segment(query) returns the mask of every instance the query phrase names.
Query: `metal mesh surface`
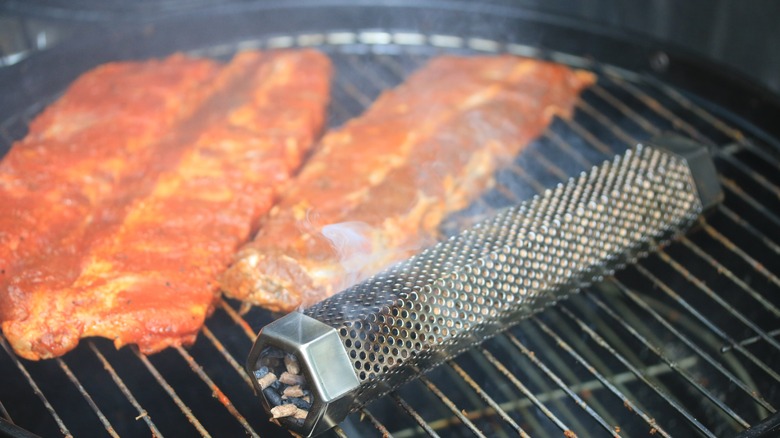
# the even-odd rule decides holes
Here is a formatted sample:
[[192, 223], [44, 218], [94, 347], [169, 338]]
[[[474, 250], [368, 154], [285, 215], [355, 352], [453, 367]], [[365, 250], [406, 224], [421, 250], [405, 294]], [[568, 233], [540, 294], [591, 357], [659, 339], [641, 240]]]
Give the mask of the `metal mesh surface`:
[[[775, 412], [780, 400], [780, 348], [776, 338], [780, 332], [780, 268], [776, 262], [780, 252], [780, 155], [773, 139], [718, 107], [642, 77], [583, 59], [480, 38], [372, 30], [280, 36], [242, 42], [241, 47], [319, 46], [330, 54], [337, 68], [329, 117], [333, 127], [358, 114], [384, 89], [400, 83], [406, 75], [439, 53], [489, 53], [500, 51], [545, 58], [597, 71], [600, 82], [583, 94], [572, 121], [556, 120], [547, 132], [496, 175], [496, 186], [468, 210], [444, 223], [444, 229], [462, 228], [500, 207], [517, 204], [640, 142], [668, 130], [717, 147], [715, 158], [726, 201], [692, 233], [612, 278], [532, 317], [477, 348], [473, 348], [348, 418], [332, 435], [406, 437], [423, 435], [462, 436], [558, 436], [565, 431], [587, 436], [597, 433], [636, 436], [731, 436]], [[117, 351], [106, 339], [85, 340], [80, 347], [58, 360], [31, 362], [17, 358], [0, 337], [0, 417], [44, 436], [214, 436], [289, 436], [267, 420], [242, 364], [258, 330], [276, 317], [260, 309], [243, 307], [235, 301], [221, 301], [195, 345], [146, 357], [129, 347]], [[0, 137], [5, 147], [23, 136], [31, 117], [56, 96], [52, 96], [0, 123]], [[236, 43], [200, 51], [204, 56], [228, 56], [237, 49]]]
[[689, 168], [683, 159], [650, 147], [641, 146], [605, 163], [518, 206], [505, 209], [492, 218], [370, 279], [305, 310], [306, 314], [337, 329], [362, 383], [356, 398], [357, 405], [370, 401], [490, 336], [539, 311], [620, 267], [692, 224], [702, 210]]

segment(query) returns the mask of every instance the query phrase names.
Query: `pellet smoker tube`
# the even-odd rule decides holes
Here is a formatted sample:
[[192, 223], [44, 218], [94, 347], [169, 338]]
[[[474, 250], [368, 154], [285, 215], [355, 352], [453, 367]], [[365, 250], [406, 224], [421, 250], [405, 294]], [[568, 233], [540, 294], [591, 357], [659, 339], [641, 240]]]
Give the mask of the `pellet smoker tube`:
[[650, 144], [640, 145], [517, 206], [499, 211], [495, 216], [371, 278], [300, 312], [291, 313], [262, 329], [250, 353], [247, 366], [258, 394], [274, 420], [301, 436], [314, 436], [338, 424], [346, 415], [461, 352], [609, 274], [686, 231], [702, 213], [723, 199], [714, 166], [707, 148], [678, 137], [663, 137]]

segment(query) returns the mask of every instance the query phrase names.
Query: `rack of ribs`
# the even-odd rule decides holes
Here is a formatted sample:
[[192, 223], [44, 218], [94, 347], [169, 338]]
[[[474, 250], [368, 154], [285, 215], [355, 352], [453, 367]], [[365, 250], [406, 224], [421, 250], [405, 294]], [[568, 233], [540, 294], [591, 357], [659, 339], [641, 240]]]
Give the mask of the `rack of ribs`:
[[135, 344], [146, 354], [169, 346], [191, 343], [219, 296], [216, 276], [226, 267], [237, 248], [252, 235], [256, 221], [270, 210], [279, 190], [297, 169], [322, 128], [329, 96], [331, 66], [327, 57], [313, 50], [239, 53], [227, 64], [175, 55], [160, 61], [122, 62], [105, 65], [83, 75], [62, 96], [31, 123], [29, 135], [15, 144], [0, 166], [0, 202], [8, 212], [0, 217], [0, 316], [3, 333], [18, 354], [31, 360], [59, 356], [76, 346], [81, 337], [100, 336], [113, 339], [116, 345]]
[[464, 57], [438, 57], [393, 90], [385, 91], [363, 115], [324, 136], [315, 152], [269, 215], [261, 221], [255, 240], [243, 247], [219, 282], [227, 295], [278, 311], [289, 311], [301, 305], [308, 306], [361, 280], [435, 242], [439, 225], [446, 216], [467, 206], [492, 183], [495, 170], [515, 157], [523, 148], [544, 131], [554, 116], [569, 117], [581, 90], [596, 81], [594, 75], [555, 64], [510, 56]]

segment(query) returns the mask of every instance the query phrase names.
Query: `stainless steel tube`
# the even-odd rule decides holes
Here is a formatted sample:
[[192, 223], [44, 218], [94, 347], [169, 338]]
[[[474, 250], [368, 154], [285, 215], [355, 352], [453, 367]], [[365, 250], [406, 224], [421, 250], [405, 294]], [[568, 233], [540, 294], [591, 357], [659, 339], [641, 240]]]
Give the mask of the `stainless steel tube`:
[[[664, 138], [655, 145], [641, 145], [518, 206], [502, 210], [497, 215], [365, 281], [304, 310], [283, 317], [262, 329], [250, 354], [247, 367], [256, 377], [256, 387], [269, 411], [277, 405], [296, 403], [295, 415], [287, 414], [278, 420], [296, 434], [312, 436], [337, 424], [349, 413], [459, 353], [609, 274], [686, 231], [703, 211], [719, 202], [722, 197], [713, 163], [706, 148], [679, 138]], [[284, 371], [282, 363], [285, 355], [300, 365], [301, 387], [310, 392], [301, 398], [279, 396], [291, 385], [279, 382], [268, 387], [268, 372], [276, 376]]]

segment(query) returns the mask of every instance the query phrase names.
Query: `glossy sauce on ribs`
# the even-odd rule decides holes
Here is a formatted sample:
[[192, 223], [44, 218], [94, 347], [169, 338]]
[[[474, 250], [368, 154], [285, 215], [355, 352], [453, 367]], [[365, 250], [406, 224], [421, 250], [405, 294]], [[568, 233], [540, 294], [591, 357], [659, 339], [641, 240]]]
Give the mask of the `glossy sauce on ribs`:
[[[329, 90], [330, 64], [325, 56], [315, 51], [241, 52], [227, 65], [175, 56], [162, 61], [109, 64], [84, 75], [61, 98], [31, 124], [30, 134], [14, 146], [0, 168], [1, 197], [15, 203], [12, 216], [3, 219], [0, 237], [3, 264], [9, 267], [3, 275], [0, 302], [3, 333], [19, 355], [32, 359], [58, 356], [75, 347], [81, 337], [98, 336], [112, 338], [117, 346], [134, 343], [145, 353], [193, 341], [218, 296], [217, 275], [226, 267], [237, 247], [251, 235], [254, 223], [272, 207], [277, 192], [297, 168], [323, 125]], [[49, 167], [40, 170], [39, 154], [49, 159]], [[114, 90], [112, 95], [95, 94], [94, 87]], [[106, 77], [106, 70], [117, 72]]]
[[262, 221], [256, 238], [239, 252], [229, 270], [219, 279], [226, 294], [275, 310], [288, 311], [301, 305], [308, 306], [434, 243], [440, 223], [449, 214], [464, 208], [491, 184], [494, 172], [545, 130], [554, 116], [569, 117], [581, 90], [594, 82], [594, 75], [555, 64], [508, 56], [464, 58], [442, 57], [434, 60], [396, 89], [383, 93], [366, 113], [325, 136], [317, 150], [268, 217]]

